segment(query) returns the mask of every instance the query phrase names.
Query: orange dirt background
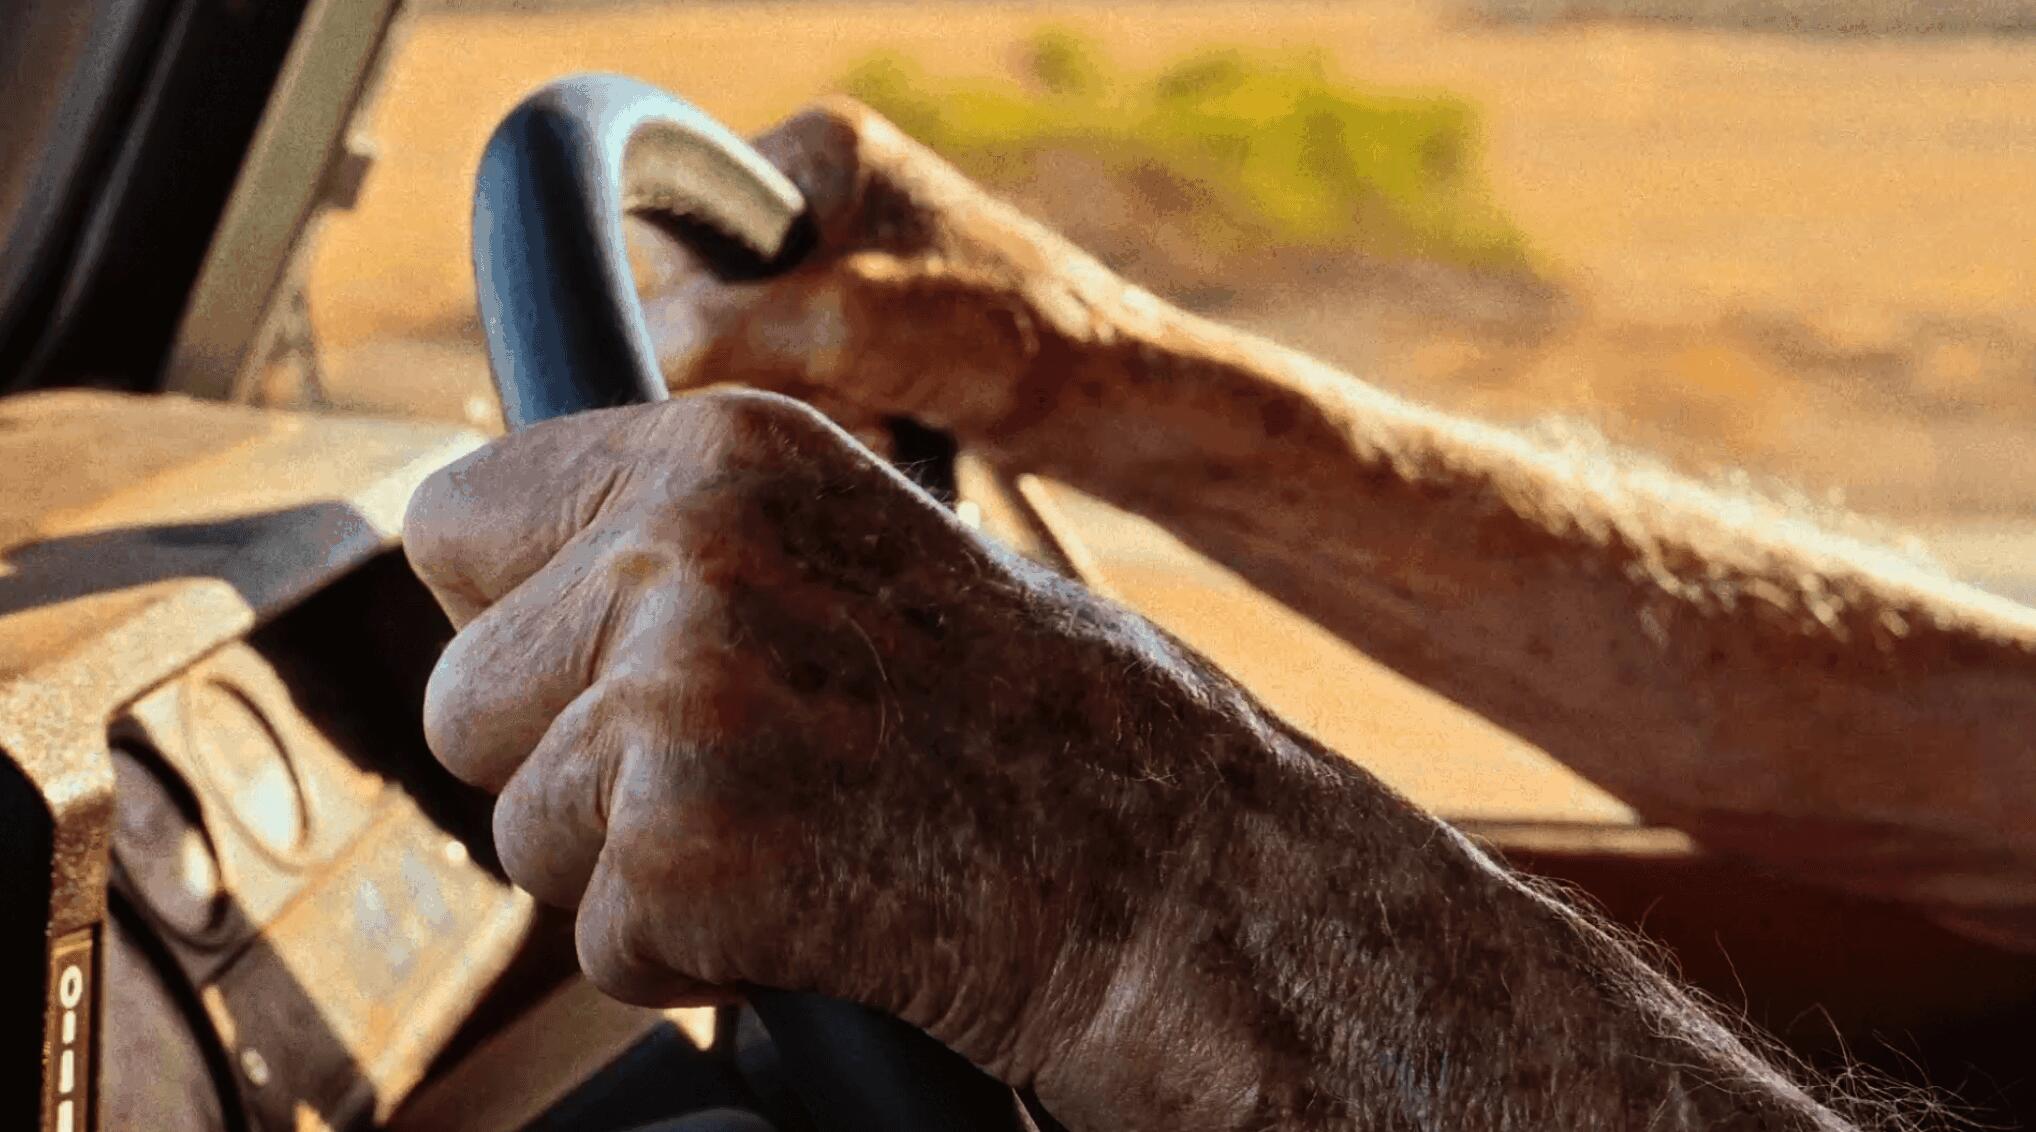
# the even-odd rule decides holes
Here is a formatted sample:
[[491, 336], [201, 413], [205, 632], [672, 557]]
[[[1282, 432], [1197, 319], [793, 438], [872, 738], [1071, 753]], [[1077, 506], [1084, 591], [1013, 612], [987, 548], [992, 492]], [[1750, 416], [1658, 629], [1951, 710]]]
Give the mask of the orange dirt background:
[[1326, 48], [1350, 75], [1381, 84], [1460, 91], [1483, 107], [1489, 143], [1487, 169], [1498, 199], [1571, 282], [1617, 310], [1653, 321], [1687, 322], [1750, 309], [1802, 310], [1849, 338], [1871, 339], [1877, 326], [1923, 309], [1988, 314], [2036, 325], [2036, 42], [2021, 40], [1828, 41], [1741, 34], [1587, 26], [1540, 31], [1478, 27], [1422, 5], [1277, 4], [939, 5], [805, 3], [793, 5], [720, 3], [589, 11], [416, 14], [390, 70], [372, 127], [383, 156], [360, 209], [329, 232], [317, 268], [320, 330], [336, 341], [407, 328], [467, 308], [465, 198], [485, 134], [518, 96], [543, 79], [578, 69], [620, 70], [673, 88], [740, 129], [757, 129], [800, 106], [865, 53], [882, 47], [910, 52], [942, 72], [987, 74], [1007, 69], [1025, 35], [1048, 23], [1089, 30], [1127, 65], [1157, 64], [1204, 44]]
[[[2036, 40], [1833, 40], [1621, 27], [1494, 28], [1425, 4], [1263, 3], [961, 4], [718, 3], [568, 11], [422, 12], [411, 17], [368, 128], [381, 156], [357, 210], [328, 221], [309, 270], [314, 317], [342, 400], [369, 409], [403, 403], [485, 418], [481, 370], [460, 329], [472, 316], [466, 211], [473, 167], [489, 129], [524, 91], [562, 72], [623, 71], [674, 89], [740, 129], [755, 130], [796, 109], [873, 48], [908, 51], [941, 73], [986, 74], [1007, 70], [1023, 37], [1049, 23], [1091, 32], [1124, 64], [1157, 65], [1205, 44], [1324, 48], [1349, 75], [1388, 86], [1453, 90], [1483, 108], [1491, 190], [1541, 252], [1565, 313], [1497, 346], [1447, 311], [1465, 305], [1457, 294], [1405, 296], [1373, 341], [1359, 341], [1346, 295], [1296, 293], [1295, 280], [1264, 279], [1266, 300], [1222, 312], [1405, 391], [1450, 406], [1515, 418], [1560, 411], [1691, 464], [1746, 463], [1911, 521], [1986, 573], [2036, 545], [2017, 524], [2036, 494], [2036, 184]], [[1385, 672], [1129, 519], [1083, 509], [1099, 555], [1126, 596], [1203, 647], [1290, 716], [1439, 810], [1461, 816], [1622, 820], [1626, 811], [1537, 754]]]

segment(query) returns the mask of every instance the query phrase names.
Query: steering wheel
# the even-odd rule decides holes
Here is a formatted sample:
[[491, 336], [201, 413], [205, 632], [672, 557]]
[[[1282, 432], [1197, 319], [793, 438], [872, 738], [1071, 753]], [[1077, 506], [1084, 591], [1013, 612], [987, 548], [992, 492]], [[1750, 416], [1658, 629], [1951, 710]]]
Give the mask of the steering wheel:
[[[790, 269], [811, 245], [814, 232], [799, 190], [753, 148], [697, 108], [649, 85], [614, 75], [578, 75], [552, 82], [523, 100], [498, 127], [483, 153], [473, 205], [473, 251], [479, 303], [494, 380], [510, 429], [586, 409], [663, 400], [667, 393], [625, 255], [624, 214], [647, 215], [675, 234], [723, 279], [757, 279]], [[842, 1000], [757, 987], [745, 994], [776, 1045], [794, 1092], [819, 1125], [834, 1132], [937, 1132], [960, 1129], [1018, 1132], [1029, 1124], [1011, 1090], [926, 1034], [899, 1020]]]

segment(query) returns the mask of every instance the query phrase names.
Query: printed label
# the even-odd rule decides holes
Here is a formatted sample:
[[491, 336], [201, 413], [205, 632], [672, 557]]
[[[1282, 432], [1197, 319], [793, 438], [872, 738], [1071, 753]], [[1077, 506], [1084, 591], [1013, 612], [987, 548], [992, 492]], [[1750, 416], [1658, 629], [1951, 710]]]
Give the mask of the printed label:
[[49, 995], [46, 1005], [44, 1091], [42, 1126], [44, 1132], [93, 1132], [93, 1095], [97, 1081], [93, 1035], [98, 996], [96, 982], [96, 928], [88, 928], [65, 937], [52, 948], [48, 981]]

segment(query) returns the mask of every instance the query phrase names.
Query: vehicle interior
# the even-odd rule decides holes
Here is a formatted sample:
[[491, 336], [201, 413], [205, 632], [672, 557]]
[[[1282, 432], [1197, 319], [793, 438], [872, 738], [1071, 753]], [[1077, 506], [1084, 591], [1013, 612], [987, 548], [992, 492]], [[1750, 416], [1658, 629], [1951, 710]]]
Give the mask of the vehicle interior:
[[[938, 1094], [953, 1067], [888, 1050], [892, 1036], [760, 1018], [755, 1010], [643, 1010], [608, 1001], [576, 974], [569, 916], [535, 904], [506, 881], [490, 848], [487, 799], [444, 773], [423, 744], [423, 683], [451, 630], [398, 547], [403, 509], [420, 480], [504, 426], [482, 351], [355, 351], [336, 369], [311, 315], [312, 268], [347, 249], [319, 242], [377, 174], [369, 111], [406, 27], [400, 0], [22, 0], [0, 10], [0, 477], [0, 883], [16, 911], [0, 929], [0, 1126], [58, 1131], [265, 1132], [279, 1129], [617, 1132], [727, 1106], [765, 1113], [778, 1129], [911, 1126], [815, 1103], [814, 1080], [835, 1074], [846, 1089]], [[1824, 1068], [1864, 1062], [1900, 1081], [1951, 1087], [1984, 1126], [2019, 1126], [2035, 1116], [2036, 961], [1956, 935], [1905, 910], [1783, 880], [1644, 821], [1537, 755], [1381, 677], [1383, 703], [1417, 704], [1408, 750], [1454, 745], [1448, 760], [1388, 755], [1379, 772], [1523, 869], [1563, 883], [1664, 950], [1685, 977]], [[1139, 608], [1290, 695], [1263, 657], [1265, 638], [1330, 651], [1316, 630], [1207, 565], [1164, 571], [1127, 531], [1138, 522], [1043, 481], [1000, 474], [929, 431], [901, 423], [890, 454], [990, 535]], [[1228, 623], [1264, 625], [1264, 638], [1223, 640]], [[653, 76], [682, 99], [705, 95]]]

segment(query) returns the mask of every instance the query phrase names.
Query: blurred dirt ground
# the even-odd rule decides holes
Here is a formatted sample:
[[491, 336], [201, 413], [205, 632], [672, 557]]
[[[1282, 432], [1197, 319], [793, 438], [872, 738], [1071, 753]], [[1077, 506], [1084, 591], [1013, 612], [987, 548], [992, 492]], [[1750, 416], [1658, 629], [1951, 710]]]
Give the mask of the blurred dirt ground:
[[[1238, 263], [1215, 288], [1160, 276], [1140, 280], [1431, 403], [1510, 420], [1563, 416], [1696, 471], [1738, 466], [1909, 524], [1963, 571], [2027, 601], [2036, 591], [2036, 256], [2036, 40], [1959, 37], [1839, 39], [1587, 24], [1511, 25], [1467, 21], [1455, 5], [1324, 3], [1025, 4], [731, 3], [542, 11], [420, 11], [413, 16], [370, 125], [381, 157], [357, 210], [328, 222], [311, 269], [311, 306], [336, 401], [373, 412], [411, 407], [484, 421], [491, 412], [472, 327], [466, 220], [472, 170], [489, 129], [521, 94], [546, 79], [583, 68], [626, 72], [676, 90], [741, 129], [757, 129], [800, 106], [876, 47], [909, 53], [939, 73], [980, 75], [1007, 70], [1024, 38], [1048, 23], [1089, 33], [1127, 66], [1156, 66], [1207, 44], [1323, 49], [1350, 77], [1391, 87], [1451, 89], [1482, 108], [1491, 190], [1541, 256], [1542, 280], [1492, 279], [1428, 265], [1337, 260]], [[1618, 821], [1625, 810], [1531, 751], [1400, 681], [1127, 518], [1083, 510], [1110, 575], [1130, 599], [1211, 653], [1298, 721], [1445, 813]], [[1024, 204], [1138, 275], [1138, 214], [1075, 175], [1007, 187]]]
[[[1427, 400], [1509, 418], [1562, 413], [1690, 465], [1743, 464], [1882, 514], [2026, 513], [2036, 494], [2036, 242], [2036, 39], [1833, 39], [1592, 25], [1523, 28], [1466, 22], [1449, 6], [1324, 4], [957, 4], [929, 19], [924, 4], [718, 4], [542, 12], [419, 12], [393, 65], [373, 128], [383, 157], [356, 212], [332, 222], [314, 266], [314, 312], [322, 341], [335, 351], [380, 339], [441, 339], [470, 315], [465, 200], [477, 151], [492, 124], [517, 96], [545, 78], [576, 69], [623, 70], [675, 88], [740, 128], [755, 129], [798, 107], [875, 47], [910, 52], [938, 71], [978, 75], [1008, 68], [1023, 38], [1047, 23], [1085, 30], [1128, 65], [1156, 65], [1204, 44], [1325, 49], [1348, 75], [1389, 86], [1457, 90], [1483, 108], [1492, 190], [1541, 252], [1556, 294], [1529, 293], [1411, 265], [1240, 264], [1228, 287], [1203, 305]], [[1143, 242], [1077, 184], [1022, 186], [1019, 197], [1094, 244]]]

